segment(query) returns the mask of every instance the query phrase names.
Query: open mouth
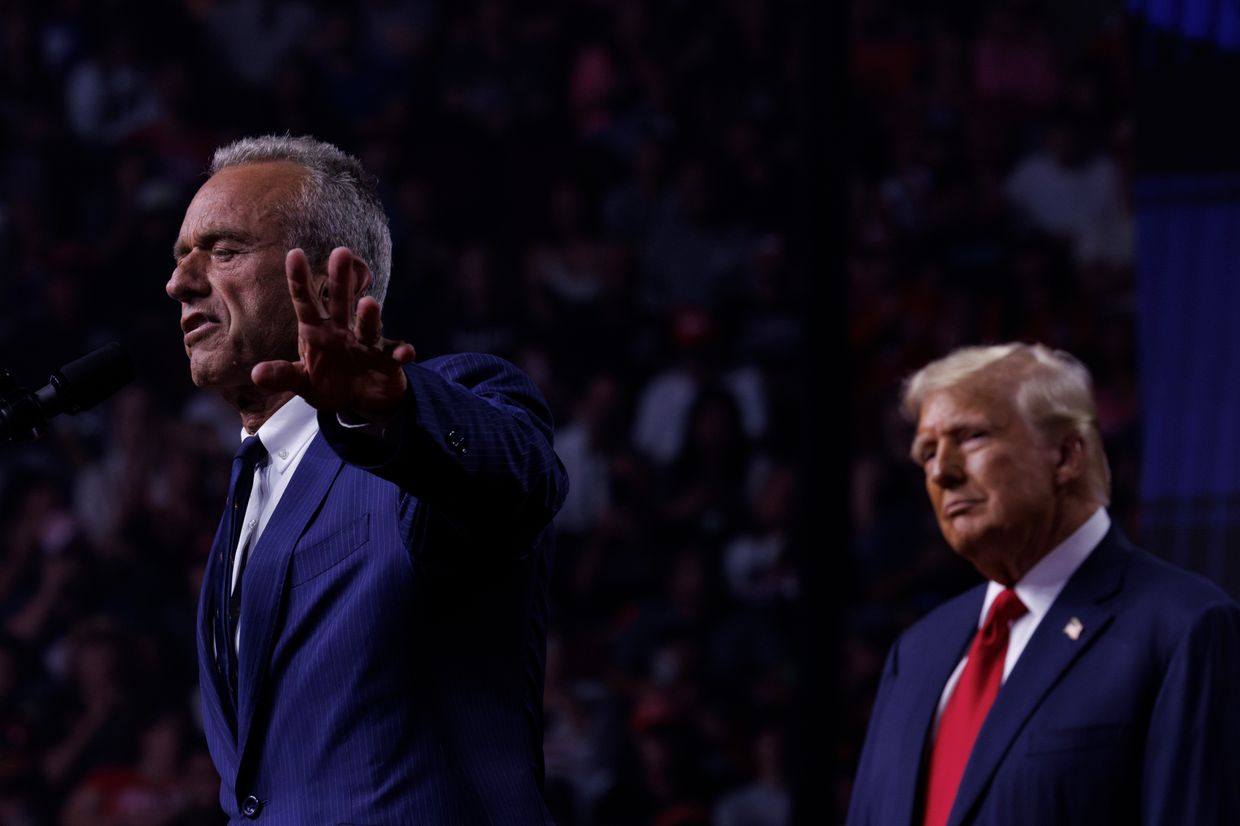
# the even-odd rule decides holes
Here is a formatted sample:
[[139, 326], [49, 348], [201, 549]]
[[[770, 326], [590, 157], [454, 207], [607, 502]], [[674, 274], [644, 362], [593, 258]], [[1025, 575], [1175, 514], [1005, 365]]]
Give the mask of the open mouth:
[[201, 312], [196, 311], [182, 318], [181, 323], [185, 342], [189, 344], [210, 334], [219, 325], [219, 321]]

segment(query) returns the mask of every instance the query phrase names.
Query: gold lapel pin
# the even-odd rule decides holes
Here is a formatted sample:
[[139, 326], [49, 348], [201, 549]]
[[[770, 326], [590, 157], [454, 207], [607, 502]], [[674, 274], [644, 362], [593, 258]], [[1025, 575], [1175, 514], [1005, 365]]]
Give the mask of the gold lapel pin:
[[1084, 629], [1083, 623], [1077, 618], [1073, 616], [1063, 629], [1063, 633], [1073, 641], [1078, 640]]

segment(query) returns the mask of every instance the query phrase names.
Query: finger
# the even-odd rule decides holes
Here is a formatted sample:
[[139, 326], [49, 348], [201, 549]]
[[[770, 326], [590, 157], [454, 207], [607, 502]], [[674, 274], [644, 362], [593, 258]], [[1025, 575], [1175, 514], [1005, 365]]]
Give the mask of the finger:
[[322, 316], [312, 294], [310, 265], [304, 251], [295, 247], [287, 253], [285, 264], [288, 286], [298, 321], [305, 324], [321, 324]]
[[301, 393], [306, 386], [307, 380], [305, 369], [301, 362], [275, 361], [265, 361], [257, 364], [252, 368], [251, 379], [256, 386], [269, 391], [289, 391]]
[[359, 301], [357, 307], [357, 319], [355, 333], [359, 342], [366, 346], [375, 346], [380, 343], [382, 326], [380, 309], [377, 301], [372, 297], [366, 296]]
[[350, 327], [349, 323], [353, 308], [354, 255], [346, 247], [336, 247], [328, 258], [328, 314], [331, 320], [345, 328]]
[[390, 357], [399, 364], [405, 364], [413, 362], [416, 357], [416, 351], [412, 344], [405, 342], [395, 342], [396, 345], [391, 352]]

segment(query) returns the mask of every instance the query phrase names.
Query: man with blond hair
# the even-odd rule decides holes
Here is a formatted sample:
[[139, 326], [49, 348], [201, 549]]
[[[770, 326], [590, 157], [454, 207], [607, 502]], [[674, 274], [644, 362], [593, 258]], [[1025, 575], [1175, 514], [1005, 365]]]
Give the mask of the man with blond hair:
[[1213, 584], [1130, 545], [1108, 517], [1110, 475], [1097, 424], [1089, 372], [1072, 355], [1034, 344], [964, 347], [916, 372], [905, 384], [904, 411], [916, 424], [911, 457], [923, 468], [927, 493], [946, 542], [989, 580], [929, 614], [899, 637], [888, 656], [855, 783], [848, 826], [1104, 826], [1108, 824], [1240, 824], [1240, 606]]

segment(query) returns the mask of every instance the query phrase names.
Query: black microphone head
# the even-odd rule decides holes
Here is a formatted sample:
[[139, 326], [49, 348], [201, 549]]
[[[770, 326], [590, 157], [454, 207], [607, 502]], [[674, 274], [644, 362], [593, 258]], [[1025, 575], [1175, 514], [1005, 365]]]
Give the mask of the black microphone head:
[[130, 357], [118, 343], [111, 342], [96, 350], [63, 366], [53, 378], [57, 393], [58, 407], [63, 412], [76, 413], [90, 408], [107, 398], [134, 379], [135, 373]]

